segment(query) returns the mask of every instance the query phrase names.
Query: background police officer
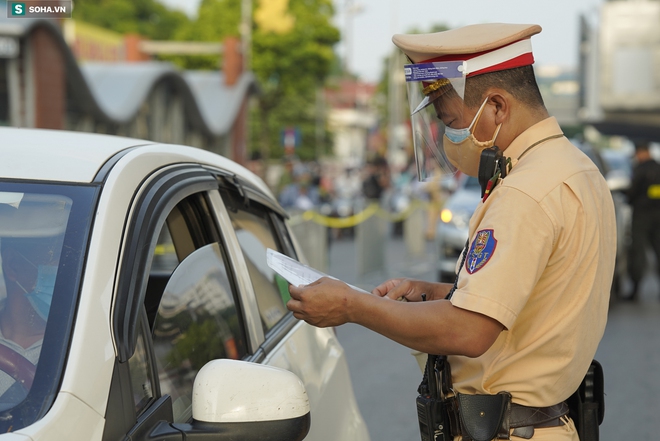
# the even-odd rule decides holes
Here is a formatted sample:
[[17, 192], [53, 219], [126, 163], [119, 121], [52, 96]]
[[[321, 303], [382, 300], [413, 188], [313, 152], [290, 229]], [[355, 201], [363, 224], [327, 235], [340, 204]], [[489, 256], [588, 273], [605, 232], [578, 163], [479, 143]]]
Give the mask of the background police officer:
[[632, 173], [632, 182], [627, 194], [629, 203], [632, 208], [632, 229], [631, 233], [632, 239], [628, 252], [629, 274], [633, 283], [633, 289], [628, 299], [637, 300], [639, 287], [647, 265], [647, 260], [646, 256], [647, 244], [651, 246], [656, 256], [656, 261], [660, 263], [660, 165], [651, 156], [649, 150], [649, 143], [645, 141], [636, 141], [635, 146], [635, 157], [636, 164]]

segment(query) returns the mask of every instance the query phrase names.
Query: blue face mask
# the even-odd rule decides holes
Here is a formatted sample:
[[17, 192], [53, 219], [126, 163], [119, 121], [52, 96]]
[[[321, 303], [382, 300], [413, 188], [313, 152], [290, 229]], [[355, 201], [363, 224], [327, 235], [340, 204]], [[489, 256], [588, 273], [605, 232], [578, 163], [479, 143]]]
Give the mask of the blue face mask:
[[477, 113], [470, 124], [467, 128], [459, 129], [454, 129], [448, 126], [445, 127], [445, 135], [453, 142], [458, 144], [461, 143], [471, 135], [471, 130], [477, 119], [480, 115], [488, 99], [487, 97], [480, 107]]
[[53, 296], [55, 282], [57, 275], [58, 265], [36, 265], [29, 259], [19, 252], [18, 254], [28, 263], [37, 269], [37, 275], [34, 287], [29, 293], [17, 280], [17, 284], [24, 292], [26, 297], [30, 302], [33, 308], [42, 319], [46, 320], [48, 316]]
[[458, 144], [462, 142], [469, 137], [471, 133], [470, 128], [458, 129], [454, 129], [450, 127], [446, 126], [445, 129], [445, 135], [453, 142]]
[[57, 266], [45, 265], [39, 265], [37, 268], [37, 277], [34, 289], [29, 292], [19, 283], [18, 286], [25, 291], [25, 295], [38, 315], [44, 320], [46, 320], [48, 316], [52, 300], [57, 272]]

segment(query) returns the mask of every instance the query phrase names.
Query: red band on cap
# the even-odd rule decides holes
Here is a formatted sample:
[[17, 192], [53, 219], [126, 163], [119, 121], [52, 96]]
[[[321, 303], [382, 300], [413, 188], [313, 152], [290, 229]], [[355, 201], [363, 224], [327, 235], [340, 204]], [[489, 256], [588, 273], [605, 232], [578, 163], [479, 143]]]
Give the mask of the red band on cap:
[[458, 54], [446, 55], [423, 61], [423, 63], [436, 62], [463, 61], [467, 61], [467, 77], [529, 65], [534, 64], [534, 59], [529, 39], [523, 39], [500, 48], [468, 54]]
[[534, 63], [534, 58], [532, 53], [528, 53], [519, 56], [512, 59], [499, 64], [494, 65], [480, 70], [469, 73], [467, 76], [468, 77], [486, 73], [504, 70], [530, 65]]
[[455, 54], [442, 56], [422, 61], [421, 63], [441, 62], [456, 61], [465, 61], [486, 54], [492, 51], [483, 51], [479, 52], [470, 54]]

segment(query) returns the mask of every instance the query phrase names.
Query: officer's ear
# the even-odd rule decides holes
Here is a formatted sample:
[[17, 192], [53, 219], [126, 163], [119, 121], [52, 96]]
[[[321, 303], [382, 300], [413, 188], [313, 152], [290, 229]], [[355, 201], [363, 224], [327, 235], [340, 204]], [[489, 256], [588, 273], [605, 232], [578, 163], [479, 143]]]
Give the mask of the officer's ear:
[[495, 89], [489, 93], [489, 104], [495, 109], [494, 122], [497, 125], [504, 123], [508, 119], [510, 112], [511, 105], [510, 98], [509, 94], [499, 89]]

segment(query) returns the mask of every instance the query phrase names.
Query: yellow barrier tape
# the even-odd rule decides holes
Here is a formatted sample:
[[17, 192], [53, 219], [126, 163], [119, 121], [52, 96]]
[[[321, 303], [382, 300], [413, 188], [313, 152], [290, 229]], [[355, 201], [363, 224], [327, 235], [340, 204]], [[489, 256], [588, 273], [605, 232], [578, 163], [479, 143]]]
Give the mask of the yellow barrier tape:
[[[307, 221], [312, 221], [318, 224], [331, 228], [348, 228], [353, 227], [365, 221], [374, 215], [392, 222], [400, 222], [408, 218], [415, 210], [431, 208], [434, 204], [418, 200], [413, 200], [406, 209], [406, 210], [400, 213], [391, 213], [381, 208], [378, 203], [372, 203], [366, 207], [363, 211], [348, 217], [341, 218], [325, 216], [313, 210], [308, 210], [297, 216], [293, 216], [290, 220], [290, 224], [294, 225]], [[440, 207], [438, 204], [438, 211]]]
[[154, 255], [160, 255], [173, 254], [175, 253], [175, 249], [173, 244], [158, 244], [155, 249]]
[[415, 210], [427, 208], [431, 205], [429, 203], [418, 200], [413, 200], [409, 205], [403, 212], [399, 213], [392, 213], [382, 209], [379, 209], [378, 216], [387, 220], [391, 222], [400, 222], [404, 220], [410, 216]]
[[302, 215], [302, 220], [307, 221], [312, 221], [318, 224], [331, 228], [349, 228], [363, 222], [378, 212], [380, 207], [375, 203], [369, 205], [366, 209], [352, 216], [340, 218], [324, 216], [317, 212], [312, 210], [305, 211]]

